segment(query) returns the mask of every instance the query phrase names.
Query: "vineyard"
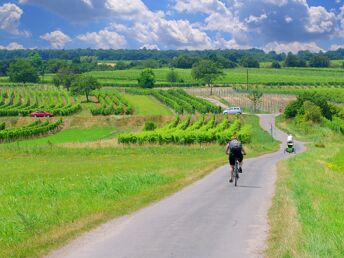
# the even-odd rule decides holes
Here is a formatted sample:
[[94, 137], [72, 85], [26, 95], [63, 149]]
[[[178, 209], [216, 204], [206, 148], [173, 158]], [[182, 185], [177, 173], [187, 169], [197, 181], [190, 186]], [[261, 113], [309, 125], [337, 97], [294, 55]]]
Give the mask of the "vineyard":
[[213, 115], [207, 121], [204, 116], [193, 122], [191, 120], [191, 115], [182, 121], [178, 115], [175, 120], [163, 127], [152, 131], [145, 131], [137, 133], [124, 133], [119, 135], [118, 140], [119, 143], [128, 144], [137, 144], [150, 143], [167, 144], [171, 143], [176, 144], [182, 144], [209, 143], [216, 142], [220, 144], [224, 144], [228, 142], [232, 135], [236, 134], [239, 139], [244, 143], [249, 143], [251, 140], [251, 126], [247, 125], [243, 125], [239, 118], [235, 118], [232, 122], [227, 117], [217, 120], [215, 115]]
[[55, 115], [59, 115], [64, 116], [69, 115], [78, 111], [81, 107], [79, 102], [76, 98], [72, 98], [67, 91], [51, 87], [47, 87], [46, 89], [30, 87], [31, 88], [23, 87], [2, 87], [0, 90], [0, 116], [26, 116], [35, 111], [40, 110], [53, 113]]
[[[253, 111], [253, 106], [252, 101], [248, 98], [248, 94], [245, 90], [237, 91], [233, 90], [233, 88], [225, 87], [214, 87], [213, 90], [213, 95], [222, 99], [226, 101], [226, 103], [232, 106], [238, 106], [248, 111]], [[296, 96], [291, 94], [280, 94], [268, 93], [263, 95], [261, 99], [256, 108], [260, 111], [264, 112], [273, 113], [279, 113], [280, 109], [284, 109], [289, 102], [296, 99]], [[209, 89], [205, 88], [189, 88], [185, 90], [192, 95], [201, 96], [209, 96]]]
[[47, 120], [43, 122], [41, 120], [37, 120], [34, 122], [30, 124], [16, 128], [12, 128], [6, 129], [5, 127], [5, 123], [1, 123], [0, 126], [0, 142], [5, 142], [23, 139], [26, 139], [31, 138], [35, 136], [39, 136], [47, 134], [47, 133], [56, 131], [58, 128], [62, 123], [62, 119], [60, 119], [55, 122], [51, 122]]
[[[298, 95], [307, 92], [316, 92], [326, 97], [329, 101], [339, 103], [344, 103], [344, 87], [338, 86], [283, 86], [279, 87], [275, 86], [264, 86], [260, 85], [262, 86], [257, 86], [254, 88], [264, 93], [288, 94]], [[238, 87], [237, 86], [236, 91], [243, 92], [246, 90], [244, 87]]]
[[175, 90], [161, 90], [139, 89], [127, 89], [126, 92], [131, 94], [140, 95], [152, 95], [161, 102], [169, 107], [179, 114], [188, 113], [193, 114], [196, 112], [203, 114], [210, 113], [221, 113], [221, 107], [216, 106], [208, 102], [208, 101], [197, 98], [190, 95], [183, 90], [179, 89]]
[[93, 115], [112, 115], [110, 114], [119, 115], [124, 115], [124, 114], [128, 115], [133, 113], [133, 108], [129, 103], [118, 91], [114, 90], [109, 91], [101, 90], [97, 90], [93, 92], [93, 95], [97, 98], [98, 102], [98, 106], [91, 109], [92, 116]]
[[[343, 69], [337, 68], [284, 68], [280, 69], [262, 68], [249, 68], [249, 84], [255, 84], [275, 86], [286, 86], [290, 85], [307, 86], [318, 86], [322, 85], [331, 86], [343, 86], [344, 84]], [[88, 73], [96, 77], [103, 86], [111, 86], [115, 85], [120, 86], [137, 86], [137, 79], [142, 71], [141, 69], [130, 69], [126, 70], [104, 71], [95, 71]], [[179, 81], [171, 83], [172, 82], [167, 81], [167, 75], [170, 70], [169, 68], [160, 68], [158, 69], [153, 69], [156, 79], [156, 85], [161, 86], [187, 86], [201, 86], [202, 83], [192, 78], [191, 69], [174, 69], [178, 73]], [[225, 75], [214, 82], [216, 84], [226, 85], [233, 84], [246, 84], [247, 80], [247, 70], [244, 68], [237, 68], [233, 69], [225, 69], [224, 71]]]

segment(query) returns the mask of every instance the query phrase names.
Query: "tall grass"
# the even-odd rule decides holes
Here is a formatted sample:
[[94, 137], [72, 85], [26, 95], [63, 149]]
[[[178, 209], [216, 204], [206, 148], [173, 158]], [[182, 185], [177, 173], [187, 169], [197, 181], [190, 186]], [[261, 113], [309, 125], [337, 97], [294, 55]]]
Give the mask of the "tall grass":
[[[267, 257], [344, 257], [344, 192], [343, 147], [344, 137], [325, 128], [315, 127], [310, 135], [300, 134], [304, 138], [312, 141], [307, 147], [307, 152], [303, 153], [288, 160], [283, 161], [279, 164], [277, 188], [270, 214], [271, 231], [267, 253]], [[288, 124], [289, 131], [295, 134], [301, 132], [292, 124]], [[315, 142], [318, 138], [322, 138], [320, 145]], [[279, 125], [285, 128], [284, 122]]]
[[[114, 217], [126, 214], [163, 197], [200, 178], [216, 167], [227, 162], [224, 152], [224, 146], [214, 145], [177, 146], [171, 145], [156, 146], [97, 148], [65, 148], [42, 144], [37, 141], [30, 144], [12, 144], [0, 145], [0, 182], [0, 257], [35, 257], [40, 256], [52, 248], [61, 245], [81, 232], [91, 228], [100, 223]], [[251, 157], [264, 152], [275, 150], [277, 146], [262, 129], [258, 128], [258, 120], [254, 117], [249, 117], [247, 122], [252, 124], [254, 130], [258, 132], [254, 144], [246, 148]], [[71, 137], [77, 140], [81, 131], [74, 130]], [[55, 141], [60, 142], [70, 138], [65, 135]]]

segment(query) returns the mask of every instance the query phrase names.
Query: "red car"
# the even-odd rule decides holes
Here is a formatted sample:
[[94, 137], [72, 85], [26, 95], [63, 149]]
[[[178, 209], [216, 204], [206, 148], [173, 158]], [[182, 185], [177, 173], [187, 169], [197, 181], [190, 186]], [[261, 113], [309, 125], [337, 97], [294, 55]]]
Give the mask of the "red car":
[[53, 114], [48, 112], [41, 111], [37, 111], [32, 113], [29, 115], [32, 117], [53, 117]]

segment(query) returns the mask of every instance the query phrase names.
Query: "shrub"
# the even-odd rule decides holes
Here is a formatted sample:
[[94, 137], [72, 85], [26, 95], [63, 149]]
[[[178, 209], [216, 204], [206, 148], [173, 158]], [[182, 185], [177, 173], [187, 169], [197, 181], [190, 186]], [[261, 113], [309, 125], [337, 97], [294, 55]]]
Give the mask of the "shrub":
[[303, 103], [304, 117], [306, 121], [311, 121], [317, 123], [319, 123], [320, 122], [322, 117], [321, 108], [310, 101], [306, 101]]
[[291, 101], [286, 107], [284, 113], [285, 117], [288, 118], [292, 118], [296, 116], [300, 108], [299, 101], [295, 100], [296, 101]]
[[179, 77], [177, 72], [173, 69], [171, 69], [167, 74], [166, 78], [168, 82], [177, 82]]
[[278, 69], [282, 68], [281, 67], [280, 63], [276, 61], [274, 61], [271, 66], [271, 68]]
[[157, 128], [156, 124], [152, 121], [146, 121], [144, 125], [144, 131], [153, 131]]
[[139, 78], [138, 79], [138, 84], [143, 88], [153, 88], [155, 83], [155, 75], [152, 69], [144, 69], [141, 73]]

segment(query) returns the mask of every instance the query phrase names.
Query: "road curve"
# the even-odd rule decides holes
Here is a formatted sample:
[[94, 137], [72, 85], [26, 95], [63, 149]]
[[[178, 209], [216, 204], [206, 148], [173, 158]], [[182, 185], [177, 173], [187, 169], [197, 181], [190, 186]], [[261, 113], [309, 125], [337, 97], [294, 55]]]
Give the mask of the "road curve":
[[[268, 232], [267, 213], [271, 203], [276, 175], [275, 168], [276, 162], [291, 155], [283, 153], [283, 145], [278, 152], [246, 160], [243, 168], [244, 172], [238, 182], [238, 187], [228, 183], [228, 165], [219, 168], [201, 180], [185, 188], [181, 191], [133, 214], [115, 219], [105, 224], [73, 241], [69, 245], [50, 254], [49, 257], [59, 257], [84, 258], [88, 257], [141, 258], [183, 258], [262, 257]], [[260, 122], [263, 129], [270, 130], [274, 122], [275, 115], [260, 115]], [[286, 134], [273, 127], [273, 136], [282, 142], [286, 142]], [[297, 142], [296, 147], [298, 151], [303, 151], [303, 145]]]

